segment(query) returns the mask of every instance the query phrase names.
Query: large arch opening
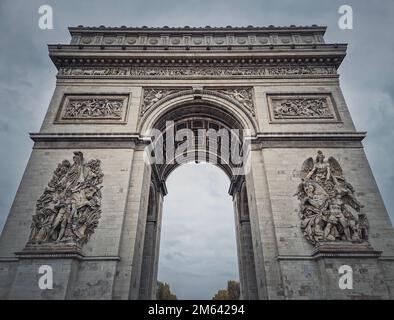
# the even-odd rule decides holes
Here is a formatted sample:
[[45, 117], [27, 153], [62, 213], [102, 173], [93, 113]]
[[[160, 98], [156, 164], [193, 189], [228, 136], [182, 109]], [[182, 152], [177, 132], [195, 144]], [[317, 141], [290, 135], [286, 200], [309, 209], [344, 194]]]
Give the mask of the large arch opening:
[[160, 247], [158, 274], [158, 280], [169, 283], [173, 292], [177, 295], [178, 299], [210, 299], [219, 289], [223, 289], [229, 280], [239, 281], [239, 277], [234, 219], [232, 213], [233, 209], [232, 198], [227, 192], [230, 184], [229, 179], [223, 171], [207, 163], [189, 163], [179, 167], [170, 174], [167, 181], [168, 194], [164, 200]]
[[[139, 299], [155, 299], [158, 271], [160, 240], [163, 211], [163, 202], [168, 190], [166, 183], [172, 175], [175, 169], [186, 163], [208, 163], [218, 167], [224, 172], [230, 182], [228, 192], [231, 196], [235, 222], [235, 229], [233, 223], [233, 232], [228, 231], [228, 240], [235, 234], [236, 244], [236, 252], [241, 290], [241, 299], [254, 299], [258, 297], [252, 234], [249, 217], [248, 197], [245, 185], [245, 168], [248, 151], [245, 147], [249, 128], [244, 120], [227, 107], [208, 100], [195, 99], [180, 103], [170, 103], [153, 117], [144, 120], [151, 123], [147, 127], [156, 131], [155, 135], [149, 133], [153, 131], [146, 131], [151, 139], [149, 154], [156, 160], [159, 153], [164, 161], [160, 162], [151, 161], [152, 174], [142, 256], [142, 262], [139, 283]], [[212, 140], [210, 135], [201, 135], [201, 132], [217, 132], [216, 141]], [[175, 150], [168, 151], [168, 136], [175, 140], [172, 146]], [[188, 148], [180, 148], [182, 152], [176, 152], [179, 145]], [[178, 135], [184, 138], [177, 140]], [[227, 136], [220, 133], [228, 132]]]

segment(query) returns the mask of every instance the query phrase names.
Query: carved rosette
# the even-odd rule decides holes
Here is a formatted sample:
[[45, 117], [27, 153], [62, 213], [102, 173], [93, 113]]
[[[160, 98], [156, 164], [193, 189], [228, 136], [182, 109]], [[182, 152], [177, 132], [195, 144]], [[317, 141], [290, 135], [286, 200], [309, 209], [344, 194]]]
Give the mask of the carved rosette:
[[368, 243], [368, 232], [369, 226], [367, 217], [362, 211], [363, 205], [355, 198], [355, 191], [352, 185], [344, 178], [341, 166], [335, 158], [331, 157], [326, 161], [322, 152], [319, 150], [314, 161], [311, 157], [304, 161], [300, 174], [301, 180], [296, 195], [300, 202], [300, 206], [299, 213], [301, 221], [301, 229], [307, 241], [317, 247], [329, 243], [359, 243]]
[[100, 167], [101, 163], [98, 159], [85, 161], [82, 151], [74, 152], [73, 162], [66, 160], [59, 163], [52, 177], [40, 198], [36, 201], [36, 210], [32, 220], [30, 237], [27, 246], [49, 247], [80, 246], [87, 242], [97, 226], [101, 215], [101, 202], [102, 196], [101, 191], [103, 179], [103, 174]]

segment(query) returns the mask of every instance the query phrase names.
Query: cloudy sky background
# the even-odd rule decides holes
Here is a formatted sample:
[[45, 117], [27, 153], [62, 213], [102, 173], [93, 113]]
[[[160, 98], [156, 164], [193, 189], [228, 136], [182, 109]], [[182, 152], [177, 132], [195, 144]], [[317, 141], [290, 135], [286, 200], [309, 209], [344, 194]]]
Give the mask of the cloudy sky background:
[[[310, 25], [315, 24], [329, 26], [325, 38], [327, 42], [349, 43], [348, 55], [340, 69], [342, 88], [357, 129], [369, 133], [364, 143], [365, 149], [389, 213], [394, 219], [394, 169], [393, 165], [394, 149], [393, 139], [394, 103], [394, 0], [367, 1], [265, 0], [175, 1], [148, 0], [138, 1], [84, 1], [70, 0], [44, 1], [0, 0], [0, 166], [1, 170], [0, 187], [0, 229], [2, 229], [31, 151], [32, 143], [26, 133], [38, 131], [54, 89], [56, 70], [48, 57], [46, 44], [51, 43], [68, 43], [70, 38], [66, 27], [79, 25], [92, 26], [104, 25], [109, 26], [186, 26], [219, 26]], [[160, 264], [160, 279], [169, 282], [180, 298], [210, 298], [216, 290], [226, 285], [226, 280], [237, 277], [234, 228], [231, 199], [225, 195], [229, 183], [222, 172], [209, 165], [179, 167], [168, 180], [169, 193], [165, 203]], [[44, 4], [52, 5], [54, 12], [54, 30], [41, 31], [38, 27], [38, 7]], [[350, 4], [354, 12], [354, 29], [350, 31], [338, 29], [338, 7], [343, 4]]]

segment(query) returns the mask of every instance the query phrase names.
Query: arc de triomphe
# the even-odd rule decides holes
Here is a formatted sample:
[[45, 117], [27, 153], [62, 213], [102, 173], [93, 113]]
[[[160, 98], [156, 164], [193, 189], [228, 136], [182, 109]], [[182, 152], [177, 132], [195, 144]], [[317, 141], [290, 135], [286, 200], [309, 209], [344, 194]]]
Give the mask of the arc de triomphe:
[[[394, 236], [392, 226], [361, 144], [366, 133], [356, 131], [341, 91], [337, 71], [346, 53], [346, 44], [326, 44], [324, 40], [325, 27], [314, 26], [308, 27], [139, 28], [78, 27], [70, 28], [71, 44], [49, 45], [50, 57], [58, 70], [56, 87], [40, 131], [30, 135], [34, 142], [32, 153], [0, 239], [0, 297], [4, 299], [150, 299], [155, 297], [163, 201], [166, 194], [166, 178], [179, 164], [166, 147], [166, 163], [148, 163], [145, 150], [153, 145], [153, 128], [170, 138], [169, 129], [174, 132], [231, 129], [248, 130], [248, 169], [240, 175], [233, 161], [224, 161], [219, 145], [205, 144], [206, 138], [193, 140], [192, 148], [182, 153], [187, 161], [195, 161], [198, 152], [204, 160], [220, 159], [216, 164], [225, 171], [231, 182], [229, 191], [233, 198], [242, 299], [307, 299], [394, 298]], [[40, 266], [50, 266], [53, 271], [53, 289], [39, 289]], [[353, 289], [340, 287], [340, 277], [352, 268]]]

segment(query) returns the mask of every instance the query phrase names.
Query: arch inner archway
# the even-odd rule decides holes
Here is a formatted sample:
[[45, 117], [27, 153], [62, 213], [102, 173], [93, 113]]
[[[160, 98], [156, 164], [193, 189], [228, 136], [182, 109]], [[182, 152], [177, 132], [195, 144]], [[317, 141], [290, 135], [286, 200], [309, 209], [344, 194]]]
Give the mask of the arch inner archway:
[[[243, 120], [224, 105], [198, 99], [161, 108], [163, 112], [157, 114], [155, 119], [145, 120], [151, 122], [151, 128], [157, 133], [151, 135], [150, 154], [154, 159], [161, 151], [164, 161], [158, 163], [152, 162], [151, 185], [149, 189], [149, 198], [145, 224], [144, 241], [140, 277], [138, 297], [142, 299], [154, 299], [156, 290], [160, 236], [163, 202], [167, 189], [165, 185], [166, 180], [176, 168], [185, 163], [193, 162], [198, 163], [203, 162], [210, 163], [220, 168], [226, 174], [230, 181], [229, 193], [232, 197], [236, 227], [237, 255], [241, 288], [241, 298], [248, 299], [258, 299], [256, 272], [253, 248], [253, 239], [250, 225], [248, 199], [245, 181], [245, 177], [241, 169], [245, 165], [245, 161], [234, 160], [233, 150], [236, 149], [240, 158], [246, 154], [245, 141], [250, 131]], [[168, 152], [168, 140], [173, 139], [175, 151]], [[212, 142], [211, 132], [220, 133], [215, 136], [216, 143]], [[177, 153], [177, 148], [182, 144], [188, 146]], [[185, 132], [192, 134], [192, 139], [188, 136]], [[158, 143], [158, 137], [163, 140]], [[179, 140], [179, 136], [186, 138]], [[227, 136], [221, 134], [227, 132]], [[147, 130], [148, 136], [151, 131]]]
[[168, 193], [164, 200], [161, 233], [158, 273], [158, 281], [170, 283], [171, 291], [177, 295], [178, 299], [210, 299], [220, 289], [226, 286], [228, 280], [234, 280], [239, 281], [239, 275], [236, 244], [232, 197], [227, 193], [230, 182], [225, 173], [217, 167], [207, 163], [196, 164], [192, 162], [178, 167], [171, 173], [166, 181]]

